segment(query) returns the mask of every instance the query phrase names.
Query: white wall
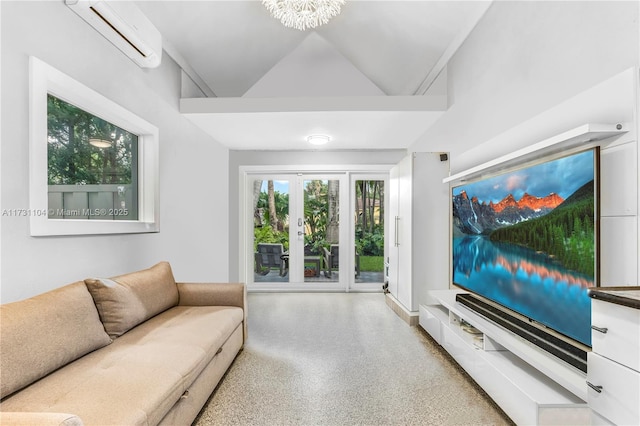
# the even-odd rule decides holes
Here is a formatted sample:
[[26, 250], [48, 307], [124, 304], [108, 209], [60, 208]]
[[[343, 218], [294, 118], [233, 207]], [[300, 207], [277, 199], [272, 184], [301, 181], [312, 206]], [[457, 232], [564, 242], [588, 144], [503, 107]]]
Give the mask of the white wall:
[[89, 276], [110, 276], [148, 267], [161, 260], [170, 260], [177, 280], [228, 281], [228, 269], [228, 151], [180, 115], [178, 109], [181, 82], [179, 67], [165, 54], [161, 66], [155, 69], [141, 69], [65, 6], [63, 1], [23, 2], [2, 1], [1, 6], [2, 56], [2, 135], [1, 192], [3, 209], [29, 209], [28, 187], [28, 56], [36, 56], [157, 126], [160, 132], [160, 233], [150, 234], [67, 237], [30, 237], [28, 217], [2, 217], [1, 297], [3, 303], [21, 299]]
[[[495, 1], [448, 64], [448, 92], [450, 109], [409, 149], [415, 151], [451, 151], [453, 168], [461, 153], [508, 130], [556, 105], [629, 68], [638, 65], [639, 46], [638, 15], [638, 2], [588, 1]], [[549, 128], [546, 132], [558, 132], [569, 129]]]
[[308, 96], [312, 97], [343, 96], [381, 96], [385, 94], [382, 90], [357, 68], [330, 43], [316, 32], [309, 32], [298, 46], [283, 58], [255, 83], [243, 96], [259, 98], [272, 97], [293, 97]]
[[640, 193], [638, 178], [638, 71], [640, 51], [639, 2], [582, 1], [570, 2], [499, 2], [494, 3], [449, 64], [448, 77], [450, 108], [434, 126], [409, 148], [415, 151], [449, 151], [451, 155], [451, 172], [456, 173], [489, 160], [587, 123], [630, 123], [631, 131], [601, 152], [601, 189], [602, 193], [601, 226], [601, 285], [638, 285], [640, 241], [638, 216]]

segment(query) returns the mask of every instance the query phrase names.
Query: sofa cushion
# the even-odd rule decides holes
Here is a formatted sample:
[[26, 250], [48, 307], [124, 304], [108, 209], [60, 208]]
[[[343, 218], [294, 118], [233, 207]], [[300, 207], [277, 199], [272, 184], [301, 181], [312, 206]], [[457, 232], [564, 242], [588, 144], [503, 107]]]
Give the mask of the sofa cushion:
[[0, 369], [2, 376], [0, 382], [0, 399], [22, 388], [62, 366], [94, 350], [110, 344], [111, 340], [105, 332], [92, 298], [84, 283], [80, 281], [22, 301], [0, 305]]
[[87, 425], [143, 425], [158, 424], [216, 355], [217, 351], [234, 332], [238, 333], [244, 316], [242, 309], [235, 307], [182, 307], [178, 306], [162, 313], [132, 329], [107, 347], [86, 356], [53, 373], [0, 403], [0, 411], [51, 411], [74, 413]]
[[100, 278], [85, 279], [85, 283], [94, 300], [105, 329], [112, 338], [116, 338], [142, 322], [178, 304], [178, 290], [169, 263], [162, 262], [148, 269], [114, 277], [110, 279]]

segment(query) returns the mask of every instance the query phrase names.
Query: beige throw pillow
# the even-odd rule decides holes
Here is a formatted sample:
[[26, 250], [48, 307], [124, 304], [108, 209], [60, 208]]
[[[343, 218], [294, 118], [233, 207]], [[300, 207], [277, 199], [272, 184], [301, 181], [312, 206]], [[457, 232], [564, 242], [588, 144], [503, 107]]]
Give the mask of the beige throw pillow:
[[152, 267], [141, 271], [114, 277], [109, 279], [101, 278], [86, 279], [85, 283], [94, 300], [96, 306], [105, 329], [111, 338], [116, 338], [135, 326], [156, 315], [176, 305], [179, 298], [177, 287], [169, 263], [162, 262]]

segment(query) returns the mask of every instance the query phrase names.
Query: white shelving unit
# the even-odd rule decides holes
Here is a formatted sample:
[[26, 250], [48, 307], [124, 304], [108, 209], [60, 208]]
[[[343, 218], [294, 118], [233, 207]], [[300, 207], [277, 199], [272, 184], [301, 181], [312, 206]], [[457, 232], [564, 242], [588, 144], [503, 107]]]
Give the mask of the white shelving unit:
[[[450, 354], [505, 412], [516, 424], [539, 425], [565, 424], [580, 425], [590, 425], [592, 420], [591, 410], [586, 401], [588, 397], [587, 375], [583, 372], [522, 338], [460, 304], [455, 299], [455, 295], [463, 290], [434, 290], [428, 292], [428, 298], [420, 300], [419, 313], [419, 324]], [[619, 136], [631, 130], [628, 123], [587, 124], [446, 177], [441, 182], [456, 184], [511, 171], [553, 156], [566, 155], [598, 146], [602, 149], [615, 146]], [[612, 171], [607, 168], [603, 180], [610, 179]]]
[[524, 164], [535, 161], [543, 157], [559, 153], [569, 153], [573, 150], [586, 149], [598, 145], [599, 142], [614, 136], [623, 134], [629, 131], [629, 126], [623, 123], [617, 124], [586, 124], [524, 148], [455, 174], [443, 179], [443, 183], [470, 180], [496, 172], [506, 172], [515, 167], [520, 167]]
[[420, 306], [419, 324], [430, 334], [491, 397], [516, 424], [590, 424], [590, 410], [586, 402], [587, 395], [586, 374], [558, 359], [527, 341], [477, 314], [455, 301], [455, 294], [463, 292], [456, 290], [430, 291], [430, 304]]

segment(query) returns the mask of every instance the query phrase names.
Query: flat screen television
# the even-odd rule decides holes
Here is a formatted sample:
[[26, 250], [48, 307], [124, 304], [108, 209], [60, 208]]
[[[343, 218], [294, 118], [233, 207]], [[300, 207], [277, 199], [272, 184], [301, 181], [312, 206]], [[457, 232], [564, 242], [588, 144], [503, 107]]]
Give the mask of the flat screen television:
[[591, 346], [591, 301], [588, 295], [588, 288], [598, 285], [598, 172], [599, 150], [594, 148], [558, 158], [551, 159], [504, 173], [452, 187], [453, 216], [452, 221], [452, 248], [453, 284], [516, 313], [541, 329], [549, 331], [570, 342]]

